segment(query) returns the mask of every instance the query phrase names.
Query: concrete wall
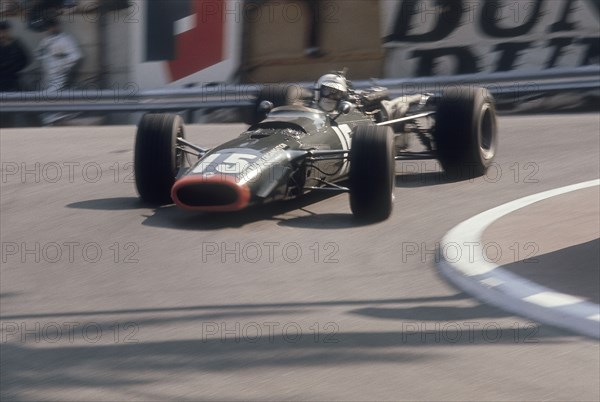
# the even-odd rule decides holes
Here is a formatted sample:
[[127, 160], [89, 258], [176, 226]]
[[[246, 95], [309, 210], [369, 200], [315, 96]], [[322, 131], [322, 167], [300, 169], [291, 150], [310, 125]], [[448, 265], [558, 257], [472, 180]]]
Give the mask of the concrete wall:
[[133, 74], [133, 65], [131, 56], [133, 51], [133, 31], [138, 28], [142, 22], [139, 13], [139, 7], [137, 4], [128, 9], [109, 12], [104, 19], [105, 29], [103, 29], [103, 38], [102, 42], [105, 47], [103, 50], [105, 57], [105, 66], [106, 76], [104, 81], [107, 88], [117, 88], [126, 93], [133, 90], [132, 84], [139, 89], [139, 85], [135, 82]]
[[[335, 0], [321, 1], [316, 15], [310, 12], [307, 2], [302, 0], [280, 0], [263, 2], [252, 8], [247, 5], [244, 17], [243, 59], [241, 69], [243, 82], [263, 82], [310, 81], [328, 71], [349, 68], [349, 76], [354, 79], [363, 79], [381, 75], [383, 64], [383, 51], [380, 44], [380, 9], [378, 0]], [[319, 32], [316, 43], [320, 52], [312, 56], [307, 55], [307, 49], [316, 44], [309, 43], [311, 24], [317, 24]]]

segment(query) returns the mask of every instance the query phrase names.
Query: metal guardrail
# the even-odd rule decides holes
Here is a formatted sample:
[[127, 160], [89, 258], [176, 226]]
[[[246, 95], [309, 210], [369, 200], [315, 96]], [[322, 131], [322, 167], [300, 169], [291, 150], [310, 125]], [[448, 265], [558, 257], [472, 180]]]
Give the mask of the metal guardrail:
[[404, 81], [416, 84], [422, 84], [426, 85], [443, 83], [446, 84], [454, 84], [495, 83], [517, 82], [528, 81], [533, 82], [543, 80], [592, 78], [600, 79], [600, 65], [589, 66], [570, 68], [556, 68], [545, 70], [530, 70], [501, 72], [482, 74], [459, 75], [442, 77], [425, 77], [406, 79], [381, 79], [376, 81], [379, 85], [386, 86], [396, 86]]
[[[169, 88], [139, 91], [132, 91], [130, 86], [125, 94], [109, 89], [100, 90], [95, 87], [87, 90], [74, 90], [70, 89], [58, 92], [25, 92], [0, 94], [0, 113], [33, 112], [137, 112], [249, 107], [255, 105], [256, 99], [264, 85], [260, 84], [234, 85], [226, 84], [214, 84], [200, 87], [184, 88]], [[389, 88], [391, 95], [396, 96], [426, 92], [440, 93], [446, 87], [458, 85], [475, 85], [485, 87], [501, 102], [513, 102], [525, 101], [541, 94], [549, 94], [567, 91], [587, 91], [600, 90], [600, 65], [540, 71], [508, 72], [468, 75], [427, 77], [399, 79], [378, 79], [353, 81], [354, 88], [362, 89], [374, 86], [384, 86]], [[315, 84], [310, 82], [289, 83], [288, 86], [311, 87]]]

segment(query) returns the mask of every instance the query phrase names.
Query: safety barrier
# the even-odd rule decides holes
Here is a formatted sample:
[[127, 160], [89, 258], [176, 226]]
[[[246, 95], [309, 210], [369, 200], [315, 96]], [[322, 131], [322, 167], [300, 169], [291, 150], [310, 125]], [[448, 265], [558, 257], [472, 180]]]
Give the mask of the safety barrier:
[[[137, 90], [135, 84], [131, 83], [120, 89], [99, 89], [95, 86], [85, 89], [69, 89], [57, 92], [48, 91], [9, 93], [0, 93], [0, 113], [83, 112], [139, 112], [162, 111], [191, 111], [203, 109], [249, 107], [255, 105], [256, 99], [261, 90], [266, 84], [240, 84], [236, 85], [220, 83], [184, 88], [166, 88], [151, 90]], [[482, 86], [489, 89], [500, 103], [517, 103], [524, 102], [544, 94], [579, 91], [600, 91], [600, 65], [583, 67], [542, 71], [505, 72], [473, 75], [443, 76], [397, 79], [377, 79], [356, 81], [352, 84], [358, 89], [374, 86], [384, 86], [389, 88], [391, 95], [396, 96], [425, 92], [440, 93], [445, 88], [458, 85]], [[312, 87], [314, 83], [308, 82], [285, 84], [291, 86]]]

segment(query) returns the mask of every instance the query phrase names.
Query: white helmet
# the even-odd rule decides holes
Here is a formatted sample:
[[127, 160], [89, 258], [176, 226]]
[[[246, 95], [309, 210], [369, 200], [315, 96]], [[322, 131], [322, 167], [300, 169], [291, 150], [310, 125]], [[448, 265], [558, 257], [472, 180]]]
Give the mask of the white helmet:
[[332, 112], [338, 107], [339, 102], [347, 98], [348, 94], [348, 89], [346, 80], [343, 76], [336, 74], [327, 74], [318, 79], [315, 89], [315, 99], [323, 111]]

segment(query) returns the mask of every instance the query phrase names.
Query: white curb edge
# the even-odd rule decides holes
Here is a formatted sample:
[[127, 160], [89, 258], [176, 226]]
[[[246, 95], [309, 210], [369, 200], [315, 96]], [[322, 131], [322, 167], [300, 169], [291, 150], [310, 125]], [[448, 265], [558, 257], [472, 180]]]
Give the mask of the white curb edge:
[[[438, 266], [442, 275], [455, 285], [479, 299], [499, 307], [544, 323], [571, 330], [590, 337], [600, 338], [600, 305], [569, 295], [557, 292], [514, 274], [491, 262], [484, 260], [481, 239], [483, 232], [495, 221], [512, 212], [532, 204], [552, 197], [579, 190], [600, 185], [600, 178], [524, 197], [481, 213], [457, 225], [446, 234], [441, 242], [442, 258]], [[450, 250], [469, 245], [469, 253], [454, 253], [450, 256]]]

